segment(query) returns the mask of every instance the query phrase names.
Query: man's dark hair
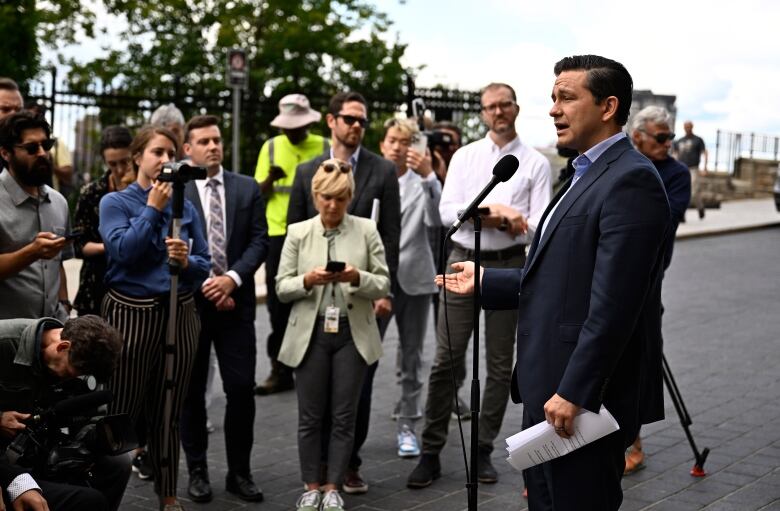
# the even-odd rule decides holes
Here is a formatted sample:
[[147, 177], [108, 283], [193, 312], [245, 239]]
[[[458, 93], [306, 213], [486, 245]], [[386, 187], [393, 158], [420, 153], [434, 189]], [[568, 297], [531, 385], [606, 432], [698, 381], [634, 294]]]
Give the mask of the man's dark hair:
[[68, 356], [70, 364], [82, 375], [91, 375], [100, 381], [107, 381], [112, 374], [119, 360], [123, 346], [123, 342], [120, 333], [103, 319], [94, 315], [87, 315], [67, 320], [60, 335], [61, 339], [70, 341], [71, 345]]
[[456, 124], [450, 121], [440, 121], [435, 123], [432, 127], [434, 131], [442, 129], [450, 130], [458, 134], [458, 142], [462, 144], [462, 131], [460, 127]]
[[615, 96], [618, 100], [618, 107], [615, 119], [619, 126], [624, 126], [628, 118], [632, 101], [633, 82], [631, 76], [625, 67], [618, 62], [607, 58], [595, 55], [577, 55], [564, 58], [555, 64], [554, 71], [555, 76], [559, 76], [562, 72], [567, 71], [583, 70], [587, 72], [587, 88], [595, 98], [597, 105], [610, 96]]
[[107, 149], [122, 149], [129, 148], [132, 142], [133, 137], [129, 129], [123, 126], [110, 126], [102, 130], [99, 150], [101, 154]]
[[0, 89], [4, 90], [15, 91], [19, 91], [18, 85], [15, 81], [10, 78], [4, 77], [0, 77]]
[[363, 95], [357, 92], [352, 91], [350, 92], [340, 92], [334, 95], [330, 100], [328, 107], [328, 112], [335, 116], [340, 113], [344, 103], [349, 102], [359, 102], [368, 108], [367, 102]]
[[29, 111], [22, 111], [5, 117], [0, 123], [0, 146], [13, 153], [14, 145], [21, 142], [22, 133], [26, 130], [33, 129], [43, 129], [48, 139], [51, 134], [49, 123], [44, 118]]
[[215, 126], [219, 127], [220, 120], [217, 116], [211, 115], [198, 115], [191, 118], [186, 124], [184, 128], [184, 142], [190, 142], [190, 131], [210, 126]]
[[482, 95], [487, 91], [501, 88], [505, 88], [509, 90], [513, 101], [517, 102], [516, 92], [511, 86], [505, 83], [499, 82], [492, 82], [484, 87], [480, 92], [480, 100]]

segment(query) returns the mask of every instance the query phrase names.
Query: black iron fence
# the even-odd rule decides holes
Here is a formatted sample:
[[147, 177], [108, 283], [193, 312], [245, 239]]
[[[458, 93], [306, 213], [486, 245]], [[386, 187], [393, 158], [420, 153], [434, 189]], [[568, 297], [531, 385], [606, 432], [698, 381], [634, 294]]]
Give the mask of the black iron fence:
[[735, 164], [740, 158], [761, 159], [779, 161], [780, 153], [780, 136], [776, 136], [753, 133], [742, 133], [717, 130], [714, 159], [709, 165], [710, 169], [731, 174], [735, 172]]
[[[43, 79], [29, 83], [28, 100], [44, 105], [55, 136], [64, 140], [72, 155], [75, 172], [79, 182], [102, 173], [101, 164], [97, 149], [102, 128], [116, 123], [134, 129], [148, 122], [153, 111], [162, 104], [174, 103], [187, 118], [200, 113], [209, 113], [221, 117], [227, 162], [231, 161], [231, 147], [227, 141], [232, 140], [232, 99], [230, 90], [226, 90], [214, 96], [175, 93], [167, 97], [147, 97], [124, 94], [96, 84], [81, 90], [71, 90], [55, 70]], [[377, 97], [367, 94], [371, 124], [364, 143], [372, 149], [376, 148], [384, 119], [401, 109], [411, 112], [411, 100], [416, 97], [422, 98], [433, 120], [448, 120], [465, 125], [478, 116], [480, 105], [478, 92], [438, 88], [416, 88], [412, 80], [408, 78], [404, 89], [398, 97]], [[239, 159], [241, 171], [247, 174], [253, 173], [258, 152], [264, 141], [277, 133], [266, 122], [276, 114], [278, 98], [260, 98], [254, 94], [243, 94], [241, 105], [241, 145]], [[324, 112], [329, 97], [309, 97], [312, 107]], [[324, 121], [314, 130], [324, 134], [327, 130]]]

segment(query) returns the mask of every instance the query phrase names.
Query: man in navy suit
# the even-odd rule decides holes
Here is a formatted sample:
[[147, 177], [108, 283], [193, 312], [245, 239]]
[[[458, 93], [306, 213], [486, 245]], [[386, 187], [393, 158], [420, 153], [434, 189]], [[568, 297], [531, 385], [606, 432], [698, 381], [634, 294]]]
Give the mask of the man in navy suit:
[[209, 502], [212, 497], [206, 462], [208, 435], [206, 424], [205, 396], [211, 346], [215, 348], [227, 401], [224, 422], [224, 431], [228, 469], [226, 490], [247, 501], [261, 501], [264, 495], [252, 480], [249, 463], [253, 441], [255, 410], [254, 392], [256, 345], [254, 324], [256, 305], [254, 274], [266, 258], [268, 241], [265, 207], [258, 184], [250, 177], [230, 172], [222, 168], [223, 148], [217, 116], [201, 115], [191, 119], [185, 127], [183, 149], [194, 165], [206, 167], [208, 179], [186, 183], [185, 195], [196, 207], [207, 235], [212, 261], [212, 272], [195, 297], [201, 320], [199, 344], [188, 393], [183, 406], [180, 429], [182, 446], [185, 452], [190, 475], [188, 494], [195, 502]]
[[[670, 226], [670, 209], [661, 179], [651, 162], [634, 150], [621, 129], [627, 120], [632, 96], [632, 79], [623, 65], [596, 55], [567, 57], [556, 64], [551, 114], [557, 131], [558, 145], [577, 150], [580, 155], [574, 160], [575, 174], [545, 210], [523, 269], [483, 269], [483, 308], [490, 309], [518, 308], [517, 359], [512, 384], [513, 401], [523, 401], [523, 428], [546, 420], [563, 439], [574, 434], [574, 418], [583, 409], [597, 413], [602, 405], [616, 417], [620, 430], [569, 454], [525, 471], [530, 510], [617, 511], [622, 501], [621, 479], [624, 467], [624, 450], [635, 438], [642, 419], [652, 416], [657, 421], [663, 414], [660, 351], [654, 337], [660, 330], [660, 290], [666, 234]], [[447, 289], [461, 293], [473, 292], [473, 263], [454, 263], [455, 273], [447, 275]], [[652, 395], [641, 395], [662, 406], [652, 410], [640, 401], [640, 388], [652, 390]]]

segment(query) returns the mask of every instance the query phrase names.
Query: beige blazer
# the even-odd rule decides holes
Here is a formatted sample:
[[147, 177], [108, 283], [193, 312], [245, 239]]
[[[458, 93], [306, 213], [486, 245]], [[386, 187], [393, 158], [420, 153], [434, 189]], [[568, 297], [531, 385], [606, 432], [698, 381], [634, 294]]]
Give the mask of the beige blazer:
[[[390, 280], [383, 245], [375, 224], [372, 220], [346, 214], [335, 239], [335, 260], [342, 261], [360, 270], [360, 282], [357, 287], [344, 282], [340, 284], [347, 307], [347, 312], [351, 333], [358, 351], [369, 366], [382, 356], [381, 341], [371, 301], [387, 296], [390, 289]], [[304, 358], [312, 335], [325, 286], [315, 286], [310, 290], [306, 290], [303, 283], [304, 274], [317, 266], [326, 266], [328, 258], [328, 244], [320, 216], [289, 225], [276, 278], [277, 295], [282, 302], [294, 302], [278, 357], [279, 361], [290, 367], [297, 367]]]

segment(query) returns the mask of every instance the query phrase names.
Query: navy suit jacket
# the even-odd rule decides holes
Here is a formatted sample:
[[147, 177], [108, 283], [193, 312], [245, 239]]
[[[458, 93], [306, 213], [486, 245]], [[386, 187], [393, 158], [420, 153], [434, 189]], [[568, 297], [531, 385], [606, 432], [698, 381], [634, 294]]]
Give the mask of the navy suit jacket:
[[[370, 218], [374, 199], [380, 199], [380, 210], [377, 228], [382, 239], [389, 271], [394, 280], [398, 266], [401, 224], [400, 199], [397, 171], [394, 163], [362, 147], [360, 148], [355, 176], [355, 190], [353, 198], [348, 207], [348, 214], [366, 218]], [[288, 225], [312, 218], [318, 214], [313, 202], [311, 192], [312, 177], [321, 163], [331, 157], [329, 151], [297, 167], [289, 203], [287, 221]]]
[[[631, 443], [640, 424], [663, 418], [660, 337], [660, 296], [665, 235], [670, 225], [670, 211], [663, 185], [652, 163], [633, 149], [627, 139], [621, 139], [607, 150], [564, 197], [568, 184], [554, 198], [540, 222], [541, 227], [556, 201], [561, 201], [541, 237], [537, 230], [524, 270], [502, 270], [486, 269], [482, 286], [484, 309], [520, 308], [517, 329], [517, 358], [512, 385], [512, 400], [522, 402], [539, 416], [545, 402], [556, 393], [565, 399], [596, 413], [602, 404], [613, 414]], [[640, 403], [640, 388], [653, 390], [652, 394]]]
[[[226, 253], [228, 269], [237, 272], [243, 284], [231, 294], [236, 304], [235, 311], [241, 319], [254, 321], [256, 308], [256, 299], [254, 281], [254, 274], [266, 258], [268, 249], [268, 232], [265, 211], [265, 205], [257, 182], [250, 177], [224, 170], [226, 234]], [[207, 223], [195, 182], [187, 182], [184, 196], [192, 202], [201, 218], [205, 236], [207, 236]]]

